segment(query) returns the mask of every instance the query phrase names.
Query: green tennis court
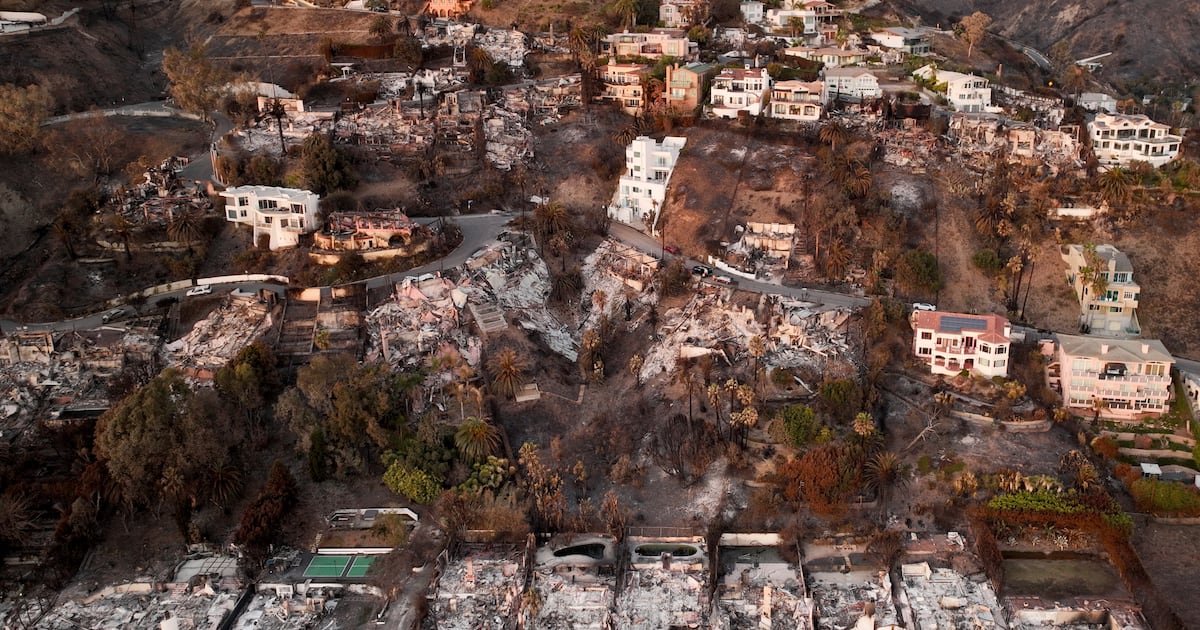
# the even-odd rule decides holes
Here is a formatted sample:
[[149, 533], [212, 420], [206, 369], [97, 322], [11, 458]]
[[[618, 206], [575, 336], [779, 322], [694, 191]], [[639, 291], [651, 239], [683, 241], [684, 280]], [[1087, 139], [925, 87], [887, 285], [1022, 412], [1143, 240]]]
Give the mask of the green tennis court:
[[315, 577], [332, 578], [341, 577], [346, 570], [347, 566], [351, 563], [352, 557], [343, 555], [329, 556], [319, 555], [313, 557], [304, 572], [304, 577], [311, 578]]
[[368, 571], [375, 559], [373, 556], [359, 556], [354, 559], [352, 564], [346, 574], [345, 578], [360, 578], [365, 577]]

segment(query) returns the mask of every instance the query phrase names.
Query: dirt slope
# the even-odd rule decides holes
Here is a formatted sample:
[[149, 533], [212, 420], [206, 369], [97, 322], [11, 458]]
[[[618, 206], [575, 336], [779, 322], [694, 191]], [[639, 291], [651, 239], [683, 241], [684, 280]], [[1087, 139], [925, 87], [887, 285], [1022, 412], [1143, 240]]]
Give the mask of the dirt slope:
[[1152, 3], [1129, 0], [898, 0], [895, 4], [902, 9], [920, 14], [927, 25], [941, 23], [944, 27], [977, 10], [994, 17], [993, 32], [1033, 46], [1048, 55], [1058, 41], [1068, 41], [1072, 60], [1112, 51], [1098, 77], [1127, 85], [1145, 79], [1182, 84], [1196, 77], [1200, 62], [1200, 4], [1192, 0], [1156, 0]]

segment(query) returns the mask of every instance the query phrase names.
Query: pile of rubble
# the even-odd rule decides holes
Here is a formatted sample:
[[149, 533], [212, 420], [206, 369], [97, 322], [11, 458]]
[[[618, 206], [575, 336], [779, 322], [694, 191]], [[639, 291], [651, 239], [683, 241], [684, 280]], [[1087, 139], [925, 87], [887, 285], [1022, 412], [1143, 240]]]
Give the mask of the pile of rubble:
[[461, 325], [461, 310], [466, 306], [472, 280], [468, 277], [457, 283], [447, 277], [430, 275], [406, 279], [396, 284], [391, 299], [372, 310], [366, 317], [369, 340], [366, 361], [383, 360], [395, 367], [411, 368], [423, 364], [427, 356], [437, 351], [446, 352], [448, 346], [462, 355], [468, 365], [477, 366], [481, 355], [481, 341]]
[[[541, 604], [528, 627], [549, 630], [571, 630], [577, 628], [610, 628], [616, 582], [615, 575], [615, 542], [611, 536], [583, 534], [557, 539], [538, 549], [532, 584], [541, 597]], [[603, 547], [603, 551], [596, 553], [592, 551], [597, 546]]]
[[[816, 603], [819, 630], [838, 630], [854, 627], [864, 627], [873, 628], [894, 626], [898, 621], [892, 597], [892, 582], [887, 572], [881, 570], [876, 572], [852, 571], [845, 573], [812, 573], [811, 590]], [[941, 627], [937, 626], [917, 626], [923, 628]], [[862, 626], [864, 620], [869, 620]]]
[[275, 594], [259, 593], [251, 600], [229, 630], [301, 630], [316, 627], [320, 619], [332, 614], [339, 604], [338, 600], [316, 595], [281, 597]]
[[1031, 124], [1012, 121], [993, 114], [960, 114], [952, 115], [947, 134], [951, 144], [962, 155], [966, 157], [999, 154], [1006, 155], [1009, 161], [1031, 161], [1044, 164], [1055, 171], [1080, 165], [1080, 148], [1077, 126], [1069, 126], [1056, 130], [1040, 129]]
[[521, 592], [524, 582], [525, 553], [519, 548], [469, 546], [462, 551], [459, 558], [450, 559], [445, 555], [438, 560], [445, 565], [428, 594], [429, 604], [423, 627], [445, 630], [473, 630], [477, 628], [501, 628], [516, 617], [521, 604]]
[[974, 580], [947, 568], [932, 569], [927, 562], [902, 565], [903, 586], [900, 597], [900, 606], [908, 627], [927, 628], [970, 627], [989, 628], [1006, 626], [1005, 619], [995, 593], [983, 575], [977, 575]]
[[498, 169], [508, 172], [515, 165], [523, 162], [533, 157], [533, 135], [521, 115], [500, 107], [492, 107], [484, 124], [487, 160]]
[[703, 539], [686, 540], [687, 544], [678, 544], [675, 539], [641, 539], [631, 536], [628, 540], [631, 559], [617, 604], [616, 627], [634, 630], [655, 630], [679, 627], [704, 627], [709, 612], [708, 591], [708, 568]]
[[275, 312], [258, 300], [256, 296], [251, 295], [246, 297], [229, 297], [203, 319], [196, 323], [192, 330], [178, 340], [165, 344], [162, 352], [164, 363], [169, 366], [179, 366], [190, 373], [202, 377], [207, 373], [221, 368], [239, 352], [272, 329], [276, 321]]
[[474, 38], [475, 44], [488, 53], [495, 62], [502, 62], [513, 67], [519, 67], [524, 65], [524, 58], [528, 53], [527, 38], [526, 34], [516, 30], [489, 29], [482, 33], [477, 33]]
[[917, 124], [916, 120], [904, 119], [900, 127], [883, 129], [877, 132], [876, 139], [883, 147], [884, 151], [883, 161], [891, 166], [924, 168], [935, 154], [937, 147], [937, 138], [927, 130]]
[[215, 628], [233, 611], [240, 592], [216, 592], [206, 583], [194, 593], [161, 590], [158, 585], [147, 583], [133, 583], [116, 587], [119, 593], [106, 597], [90, 597], [81, 601], [69, 600], [51, 610], [35, 626], [45, 630], [75, 630], [82, 628], [97, 630], [178, 630], [189, 628]]

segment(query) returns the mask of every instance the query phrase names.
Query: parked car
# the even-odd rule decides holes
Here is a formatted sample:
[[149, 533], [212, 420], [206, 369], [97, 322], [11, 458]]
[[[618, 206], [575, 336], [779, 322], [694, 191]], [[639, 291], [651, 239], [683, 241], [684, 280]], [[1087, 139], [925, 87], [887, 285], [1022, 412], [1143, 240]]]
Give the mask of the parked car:
[[663, 249], [664, 249], [666, 253], [669, 253], [673, 255], [680, 255], [680, 250], [676, 247], [672, 245], [665, 245]]
[[102, 316], [102, 322], [107, 323], [125, 315], [125, 311], [122, 307], [118, 307], [105, 312]]
[[186, 292], [187, 297], [207, 295], [212, 293], [213, 289], [211, 285], [199, 285], [193, 287]]
[[692, 267], [692, 274], [701, 278], [709, 276], [713, 273], [712, 269], [706, 266], [702, 265], [697, 265]]
[[936, 311], [936, 306], [932, 304], [926, 303], [919, 303], [919, 302], [912, 305], [914, 311]]
[[727, 275], [720, 275], [713, 278], [713, 282], [721, 284], [730, 285], [736, 284], [733, 278]]

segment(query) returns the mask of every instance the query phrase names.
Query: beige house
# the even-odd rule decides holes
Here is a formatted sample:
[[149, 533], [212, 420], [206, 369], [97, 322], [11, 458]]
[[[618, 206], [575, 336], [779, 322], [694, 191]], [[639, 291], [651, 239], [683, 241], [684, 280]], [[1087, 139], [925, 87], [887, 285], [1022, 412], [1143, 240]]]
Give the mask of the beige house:
[[683, 28], [693, 24], [703, 23], [708, 14], [708, 0], [663, 0], [659, 7], [659, 19], [663, 26], [671, 28]]
[[428, 0], [426, 3], [422, 12], [440, 18], [457, 18], [467, 13], [470, 9], [472, 4], [472, 0]]
[[823, 93], [824, 84], [820, 81], [814, 82], [805, 82], [794, 80], [778, 82], [772, 87], [769, 108], [769, 114], [771, 118], [812, 122], [819, 120], [822, 114], [824, 98]]
[[609, 63], [603, 67], [601, 77], [604, 84], [603, 92], [597, 97], [599, 100], [617, 103], [626, 114], [635, 115], [644, 107], [644, 97], [642, 81], [644, 76], [650, 71], [650, 67], [639, 64], [619, 64], [611, 59]]
[[915, 310], [909, 321], [914, 331], [913, 355], [929, 364], [931, 373], [950, 376], [957, 375], [964, 370], [987, 378], [996, 377], [1007, 377], [1008, 371], [1011, 330], [1011, 324], [1003, 317], [994, 314], [980, 315], [946, 312]]
[[666, 103], [669, 108], [682, 113], [693, 113], [703, 101], [703, 95], [713, 74], [715, 74], [716, 66], [712, 64], [691, 63], [681, 67], [678, 63], [667, 67], [664, 85], [664, 95]]
[[698, 54], [699, 48], [698, 44], [689, 40], [682, 29], [654, 29], [645, 33], [635, 33], [625, 32], [608, 35], [603, 41], [604, 53], [619, 57], [641, 57], [652, 59], [668, 56], [683, 60], [693, 60]]
[[1170, 369], [1175, 361], [1159, 340], [1120, 340], [1058, 334], [1056, 348], [1043, 348], [1043, 353], [1052, 356], [1048, 366], [1048, 384], [1061, 393], [1064, 406], [1080, 414], [1098, 413], [1102, 417], [1131, 420], [1159, 416], [1167, 410], [1171, 391]]
[[1086, 245], [1072, 244], [1064, 248], [1061, 255], [1067, 265], [1067, 279], [1080, 303], [1080, 328], [1088, 334], [1112, 337], [1122, 337], [1140, 334], [1140, 325], [1136, 314], [1140, 297], [1140, 286], [1133, 280], [1133, 267], [1126, 255], [1109, 244], [1098, 245], [1095, 249], [1095, 261], [1103, 294], [1098, 294], [1095, 289]]
[[820, 62], [824, 64], [826, 68], [842, 67], [865, 63], [870, 53], [866, 50], [852, 49], [845, 49], [830, 47], [821, 48], [805, 47], [788, 47], [782, 52], [786, 56]]

